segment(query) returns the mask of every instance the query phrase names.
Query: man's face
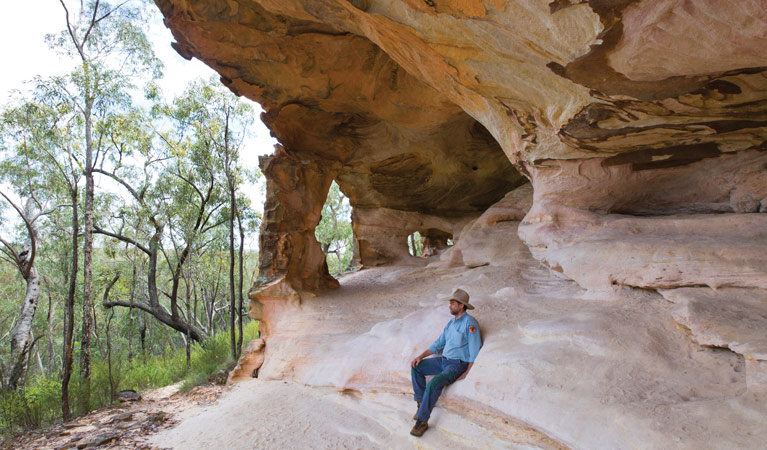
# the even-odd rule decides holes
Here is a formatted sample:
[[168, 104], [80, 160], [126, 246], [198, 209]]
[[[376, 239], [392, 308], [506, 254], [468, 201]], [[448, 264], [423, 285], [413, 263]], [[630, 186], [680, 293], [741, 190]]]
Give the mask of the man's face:
[[459, 302], [455, 300], [450, 300], [449, 305], [449, 307], [451, 314], [455, 316], [461, 313], [463, 309], [463, 305]]

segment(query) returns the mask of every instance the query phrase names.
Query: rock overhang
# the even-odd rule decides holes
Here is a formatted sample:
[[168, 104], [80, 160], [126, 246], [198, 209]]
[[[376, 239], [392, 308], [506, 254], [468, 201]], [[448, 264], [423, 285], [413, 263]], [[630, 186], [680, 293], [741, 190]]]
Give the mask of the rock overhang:
[[[335, 178], [357, 211], [357, 239], [368, 243], [368, 262], [397, 260], [397, 252], [383, 243], [428, 225], [451, 234], [529, 178], [535, 190], [533, 206], [519, 231], [542, 262], [561, 270], [565, 246], [588, 252], [584, 230], [597, 234], [613, 214], [642, 217], [681, 214], [747, 214], [767, 211], [767, 52], [764, 44], [767, 17], [761, 1], [735, 6], [723, 0], [690, 3], [665, 0], [577, 1], [345, 1], [276, 0], [195, 2], [184, 0], [159, 0], [159, 5], [183, 55], [198, 58], [215, 68], [233, 91], [264, 105], [263, 119], [295, 164], [312, 165], [323, 173], [317, 186], [290, 189], [318, 190]], [[319, 218], [316, 204], [294, 218], [292, 229], [311, 241], [308, 231]], [[310, 249], [312, 243], [288, 244], [272, 236], [284, 248]], [[620, 230], [604, 230], [613, 239], [633, 239]], [[634, 283], [621, 277], [607, 278], [616, 283]], [[686, 279], [680, 285], [694, 285], [701, 280]], [[564, 274], [576, 279], [579, 274], [567, 268]], [[737, 230], [720, 230], [725, 239]]]
[[[269, 347], [263, 376], [293, 377], [311, 384], [363, 389], [408, 385], [399, 367], [422, 337], [405, 324], [442, 320], [426, 298], [458, 280], [473, 292], [487, 337], [475, 384], [458, 385], [455, 391], [587, 448], [679, 445], [698, 449], [697, 430], [707, 430], [701, 442], [741, 442], [736, 422], [760, 431], [766, 375], [761, 334], [767, 273], [767, 105], [766, 2], [639, 0], [520, 0], [516, 1], [428, 0], [286, 0], [220, 1], [158, 0], [181, 54], [209, 63], [234, 92], [260, 102], [266, 111], [262, 118], [282, 144], [261, 163], [269, 185], [262, 236], [261, 273], [268, 282], [252, 293], [252, 315], [261, 319]], [[429, 231], [439, 241], [450, 235], [458, 242], [430, 271], [382, 267], [353, 273], [341, 290], [314, 298], [305, 293], [339, 285], [328, 273], [313, 234], [330, 181], [336, 180], [354, 205], [353, 226], [363, 264], [372, 265], [407, 259], [406, 236], [416, 230]], [[396, 312], [383, 319], [371, 317], [370, 290], [385, 292], [403, 275], [420, 280], [393, 293]], [[707, 345], [724, 346], [733, 351], [712, 351]], [[400, 356], [384, 350], [392, 347], [405, 349]], [[675, 306], [660, 302], [656, 289]], [[333, 319], [346, 316], [345, 330]]]

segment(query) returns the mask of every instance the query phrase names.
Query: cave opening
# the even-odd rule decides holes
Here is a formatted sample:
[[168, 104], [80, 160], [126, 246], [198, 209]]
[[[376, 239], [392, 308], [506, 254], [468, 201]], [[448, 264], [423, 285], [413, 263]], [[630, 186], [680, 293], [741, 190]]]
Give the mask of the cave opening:
[[420, 232], [416, 231], [408, 236], [407, 240], [408, 250], [410, 255], [418, 257], [422, 256], [423, 246], [422, 237]]
[[336, 277], [352, 268], [354, 241], [351, 220], [351, 206], [348, 199], [343, 193], [337, 183], [332, 181], [322, 212], [322, 217], [315, 229], [315, 237], [320, 244], [324, 253], [330, 274]]
[[417, 231], [407, 236], [407, 242], [409, 254], [416, 257], [428, 257], [437, 255], [443, 250], [453, 245], [453, 238], [452, 233], [434, 228]]

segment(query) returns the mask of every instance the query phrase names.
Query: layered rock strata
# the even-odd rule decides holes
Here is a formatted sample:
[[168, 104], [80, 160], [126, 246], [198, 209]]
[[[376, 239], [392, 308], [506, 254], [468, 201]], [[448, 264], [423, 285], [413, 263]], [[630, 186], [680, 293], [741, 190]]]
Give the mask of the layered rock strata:
[[[472, 438], [476, 426], [487, 427], [485, 434], [500, 437], [502, 442], [483, 443], [484, 448], [683, 449], [718, 448], [759, 449], [767, 436], [767, 379], [763, 329], [767, 300], [762, 289], [726, 288], [687, 288], [655, 291], [615, 286], [613, 290], [586, 290], [541, 266], [515, 232], [528, 201], [519, 193], [509, 195], [476, 220], [466, 224], [457, 243], [438, 258], [423, 260], [421, 266], [393, 265], [370, 268], [341, 277], [341, 289], [322, 293], [306, 302], [268, 302], [270, 334], [267, 355], [258, 377], [263, 380], [291, 380], [299, 385], [336, 388], [336, 400], [323, 406], [333, 410], [352, 395], [354, 413], [386, 418], [374, 423], [355, 424], [333, 418], [312, 422], [312, 430], [322, 429], [331, 434], [340, 427], [362, 438], [358, 448], [385, 448], [408, 433], [415, 404], [411, 396], [409, 360], [432, 343], [450, 317], [445, 299], [456, 286], [467, 290], [476, 309], [470, 313], [479, 320], [484, 344], [468, 377], [448, 387], [440, 398], [424, 438], [398, 445], [446, 449], [443, 439], [455, 439], [448, 448], [477, 448]], [[512, 435], [520, 428], [531, 430], [526, 441]], [[502, 433], [491, 433], [490, 423], [503, 420]], [[260, 418], [246, 417], [252, 427], [262, 427]], [[301, 399], [294, 399], [296, 411], [304, 410]], [[248, 398], [248, 392], [242, 391], [235, 397]], [[461, 264], [453, 264], [459, 252]]]
[[[531, 180], [536, 192], [534, 205], [520, 231], [540, 261], [589, 287], [596, 287], [568, 263], [569, 254], [593, 251], [584, 244], [601, 225], [610, 239], [633, 240], [622, 227], [610, 228], [611, 214], [642, 216], [640, 229], [648, 226], [647, 216], [691, 214], [737, 214], [726, 222], [762, 227], [764, 219], [745, 216], [766, 211], [767, 68], [767, 8], [762, 0], [732, 3], [722, 0], [683, 3], [675, 0], [573, 1], [347, 1], [273, 0], [195, 2], [186, 0], [157, 0], [181, 54], [208, 62], [233, 91], [262, 103], [266, 112], [263, 118], [284, 148], [280, 150], [331, 172], [355, 207], [355, 229], [363, 265], [391, 262], [405, 255], [403, 237], [419, 228], [421, 220], [442, 222], [439, 232], [454, 235], [456, 225], [476, 216], [523, 180], [520, 173]], [[682, 272], [680, 277], [654, 282], [623, 275], [644, 269], [644, 241], [622, 248], [621, 254], [633, 253], [630, 264], [602, 277], [611, 282], [647, 287], [697, 285], [763, 286], [764, 270], [742, 271], [729, 259], [698, 245], [698, 236], [683, 235], [664, 229], [681, 254], [698, 254], [721, 278], [696, 277], [699, 266], [676, 267], [674, 256], [655, 264]], [[284, 258], [303, 265], [302, 245], [293, 250], [271, 246], [281, 240], [274, 236], [264, 244], [262, 267]], [[292, 279], [322, 268], [308, 260]], [[583, 260], [577, 264], [583, 272], [611, 271], [605, 265], [582, 268]], [[324, 183], [309, 187], [322, 196]], [[296, 289], [333, 284], [311, 282]], [[703, 228], [709, 217], [699, 216]]]
[[[218, 71], [231, 90], [263, 104], [263, 119], [282, 145], [261, 164], [269, 184], [261, 245], [261, 286], [252, 293], [251, 316], [260, 318], [269, 337], [263, 375], [343, 388], [402, 390], [407, 381], [393, 369], [423, 344], [405, 330], [441, 326], [424, 303], [413, 312], [415, 286], [404, 287], [393, 301], [379, 298], [388, 314], [361, 319], [376, 305], [363, 302], [376, 279], [360, 273], [330, 301], [323, 289], [336, 287], [312, 234], [331, 180], [336, 180], [353, 205], [352, 222], [361, 266], [394, 265], [398, 268], [369, 269], [392, 282], [422, 264], [408, 255], [406, 237], [419, 230], [442, 255], [423, 272], [474, 289], [492, 310], [512, 311], [490, 319], [484, 377], [455, 391], [478, 402], [472, 405], [531, 424], [559, 441], [581, 448], [671, 447], [682, 441], [692, 449], [723, 433], [722, 447], [753, 447], [756, 441], [731, 429], [736, 422], [752, 437], [761, 433], [754, 424], [764, 419], [765, 363], [759, 334], [767, 275], [767, 1], [591, 0], [328, 0], [157, 0], [182, 56], [199, 58]], [[342, 329], [329, 328], [339, 316], [358, 321]], [[403, 355], [384, 354], [370, 349], [403, 348]], [[342, 361], [341, 370], [323, 359]], [[728, 348], [709, 352], [709, 344]]]

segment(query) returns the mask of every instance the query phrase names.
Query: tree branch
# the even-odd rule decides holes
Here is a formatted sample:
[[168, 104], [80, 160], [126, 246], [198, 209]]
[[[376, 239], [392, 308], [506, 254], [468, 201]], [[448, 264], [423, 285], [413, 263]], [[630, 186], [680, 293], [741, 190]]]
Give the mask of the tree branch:
[[60, 0], [60, 2], [65, 11], [66, 22], [68, 31], [71, 38], [77, 50], [80, 55], [83, 62], [86, 58], [78, 42], [73, 29], [72, 28], [68, 9], [65, 4], [63, 0]]
[[93, 172], [99, 173], [107, 176], [118, 182], [118, 183], [122, 185], [130, 192], [133, 197], [143, 205], [144, 204], [143, 197], [131, 186], [121, 178], [114, 174], [103, 170], [94, 168]]
[[103, 300], [102, 304], [107, 303], [108, 303], [108, 299], [109, 293], [114, 284], [117, 282], [120, 277], [120, 273], [117, 273], [110, 282], [105, 289], [104, 294]]
[[110, 308], [118, 306], [123, 307], [132, 307], [137, 308], [150, 314], [154, 315], [155, 310], [148, 305], [142, 302], [128, 302], [117, 300], [106, 302], [102, 302], [102, 306], [109, 309]]
[[151, 250], [145, 246], [135, 240], [120, 234], [114, 233], [94, 225], [94, 233], [100, 234], [112, 237], [124, 242], [131, 244], [145, 253], [151, 256]]
[[[32, 224], [18, 206], [4, 193], [0, 190], [0, 196], [4, 197], [8, 201], [21, 217], [25, 224], [29, 234], [31, 247], [28, 262], [23, 268], [20, 266], [23, 278], [27, 279], [36, 255], [36, 248], [37, 246], [35, 233]], [[19, 265], [23, 262], [19, 260]], [[2, 242], [6, 245], [5, 241]]]

